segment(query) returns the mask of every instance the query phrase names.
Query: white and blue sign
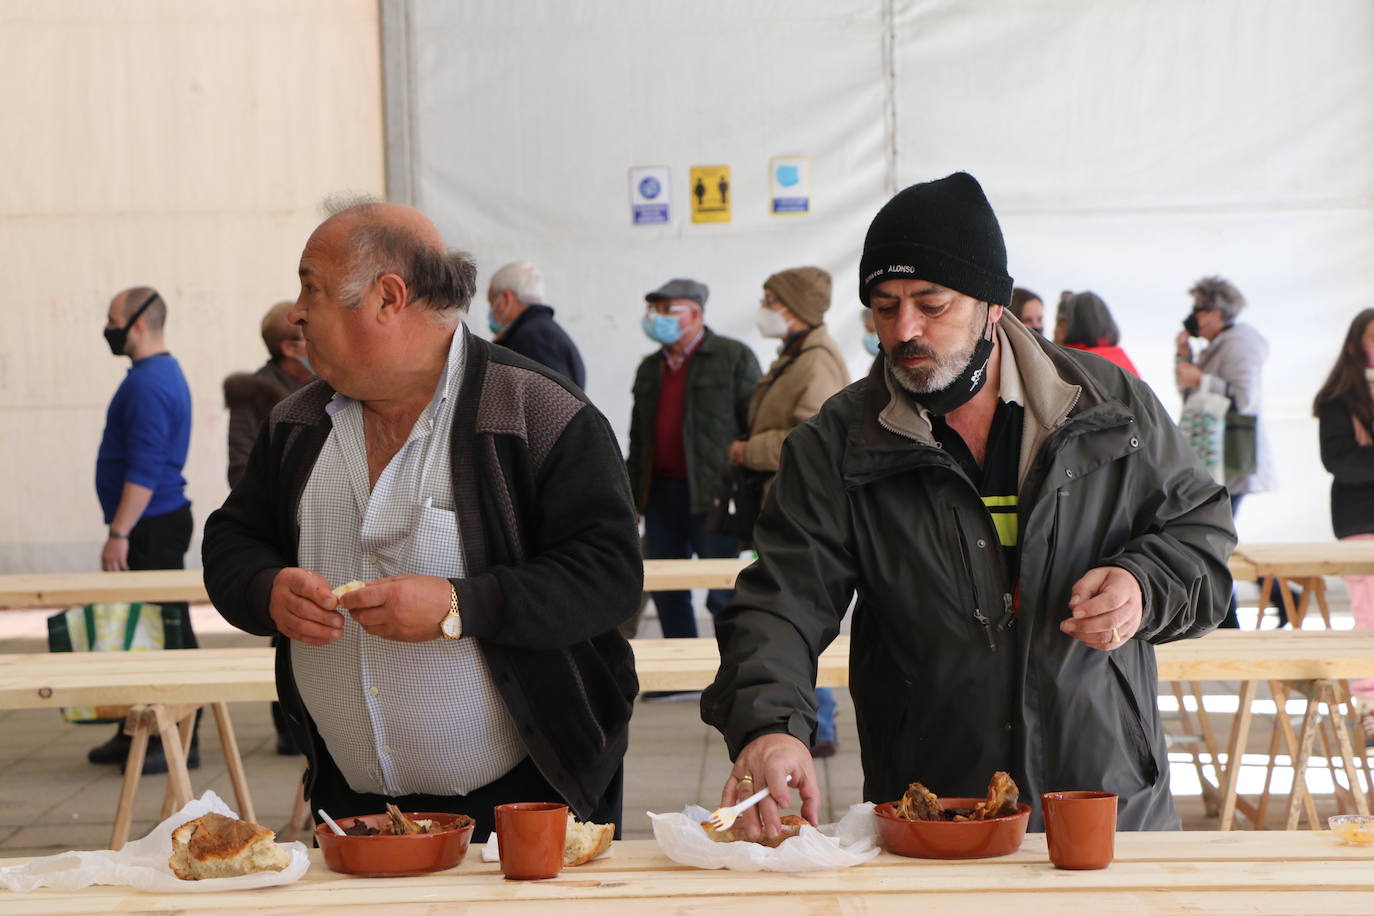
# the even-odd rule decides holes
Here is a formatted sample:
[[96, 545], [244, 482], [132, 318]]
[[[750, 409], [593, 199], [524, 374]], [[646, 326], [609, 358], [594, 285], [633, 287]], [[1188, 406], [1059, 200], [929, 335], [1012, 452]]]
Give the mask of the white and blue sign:
[[629, 186], [633, 225], [668, 224], [671, 220], [671, 184], [669, 167], [665, 166], [633, 167], [629, 171]]
[[811, 211], [810, 172], [810, 159], [804, 156], [773, 157], [769, 162], [771, 212], [775, 215], [805, 215]]

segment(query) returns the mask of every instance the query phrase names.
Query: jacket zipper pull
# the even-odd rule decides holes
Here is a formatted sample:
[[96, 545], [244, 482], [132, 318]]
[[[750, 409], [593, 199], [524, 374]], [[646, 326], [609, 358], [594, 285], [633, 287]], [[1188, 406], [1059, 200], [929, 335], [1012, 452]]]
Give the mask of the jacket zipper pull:
[[999, 629], [1009, 629], [1015, 624], [1015, 618], [1013, 606], [1013, 597], [1011, 593], [1004, 593], [1003, 597], [1004, 607], [1004, 612], [999, 624]]
[[980, 609], [974, 608], [974, 617], [983, 629], [987, 640], [988, 645], [990, 650], [995, 652], [996, 647], [991, 625], [991, 620], [981, 613]]

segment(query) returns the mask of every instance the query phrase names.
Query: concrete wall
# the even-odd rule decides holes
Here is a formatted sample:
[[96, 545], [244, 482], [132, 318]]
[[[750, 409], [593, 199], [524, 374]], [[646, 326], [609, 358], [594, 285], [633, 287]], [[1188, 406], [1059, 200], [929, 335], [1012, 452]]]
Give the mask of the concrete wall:
[[[226, 419], [220, 387], [224, 375], [258, 366], [266, 358], [257, 330], [259, 317], [272, 302], [296, 296], [295, 266], [324, 194], [343, 189], [381, 193], [385, 182], [377, 0], [123, 0], [6, 0], [0, 7], [0, 157], [5, 180], [0, 185], [0, 427], [5, 431], [0, 456], [0, 572], [97, 570], [104, 528], [93, 484], [94, 461], [108, 402], [129, 363], [110, 355], [100, 333], [111, 294], [136, 283], [157, 286], [169, 304], [168, 345], [187, 373], [194, 400], [194, 427], [186, 474], [198, 529], [225, 497]], [[187, 565], [199, 566], [198, 534]]]

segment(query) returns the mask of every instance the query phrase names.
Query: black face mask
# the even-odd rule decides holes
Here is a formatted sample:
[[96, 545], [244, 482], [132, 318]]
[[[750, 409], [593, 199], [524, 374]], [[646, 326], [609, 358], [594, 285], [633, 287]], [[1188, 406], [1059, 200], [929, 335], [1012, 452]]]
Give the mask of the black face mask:
[[971, 400], [981, 389], [986, 382], [987, 374], [986, 369], [994, 346], [992, 325], [989, 320], [983, 335], [975, 345], [969, 360], [961, 372], [950, 384], [939, 390], [927, 393], [908, 392], [914, 400], [933, 414], [944, 416]]
[[1197, 312], [1191, 312], [1182, 322], [1185, 329], [1190, 336], [1195, 338], [1202, 336], [1200, 330]]
[[103, 333], [113, 355], [118, 356], [126, 355], [124, 351], [127, 344], [127, 336], [133, 325], [148, 307], [159, 297], [155, 291], [134, 312], [122, 328], [106, 328]]

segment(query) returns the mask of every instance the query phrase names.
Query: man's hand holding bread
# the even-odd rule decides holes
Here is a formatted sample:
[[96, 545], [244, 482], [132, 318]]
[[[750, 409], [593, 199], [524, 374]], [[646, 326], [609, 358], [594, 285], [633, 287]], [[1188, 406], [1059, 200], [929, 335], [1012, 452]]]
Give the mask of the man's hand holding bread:
[[440, 637], [439, 624], [450, 610], [450, 582], [445, 578], [417, 575], [406, 575], [379, 579], [369, 583], [351, 582], [331, 591], [327, 580], [318, 573], [298, 568], [284, 568], [274, 580], [269, 602], [269, 613], [280, 632], [289, 638], [312, 645], [327, 645], [342, 636], [345, 610], [368, 634], [397, 641], [422, 642]]
[[325, 578], [320, 574], [300, 568], [289, 567], [281, 570], [275, 577], [269, 599], [269, 613], [279, 632], [291, 639], [311, 645], [328, 645], [343, 635], [343, 616], [335, 609], [338, 601]]
[[338, 600], [359, 625], [371, 635], [401, 642], [423, 642], [440, 637], [440, 622], [448, 615], [450, 608], [450, 581], [444, 578], [421, 575], [403, 575], [375, 580], [356, 590], [346, 593]]

